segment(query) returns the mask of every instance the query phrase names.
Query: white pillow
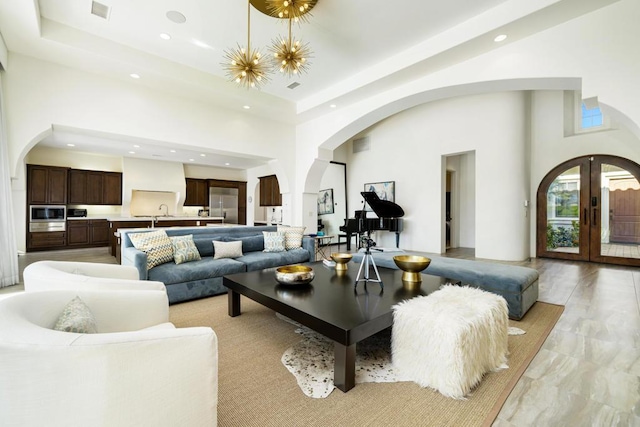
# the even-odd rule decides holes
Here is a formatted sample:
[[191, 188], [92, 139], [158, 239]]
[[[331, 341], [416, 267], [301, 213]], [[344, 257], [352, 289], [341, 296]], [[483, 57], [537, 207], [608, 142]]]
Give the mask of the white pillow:
[[214, 248], [214, 259], [231, 258], [243, 257], [242, 246], [242, 241], [223, 242], [214, 240], [213, 242]]

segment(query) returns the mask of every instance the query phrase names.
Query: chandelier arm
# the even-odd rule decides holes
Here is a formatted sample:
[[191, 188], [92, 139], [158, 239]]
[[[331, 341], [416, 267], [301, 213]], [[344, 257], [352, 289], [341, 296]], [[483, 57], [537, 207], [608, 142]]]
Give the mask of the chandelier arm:
[[247, 23], [248, 21], [247, 32], [247, 51], [250, 56], [251, 51], [250, 46], [250, 11], [251, 5], [250, 0], [247, 0], [248, 6], [248, 16]]

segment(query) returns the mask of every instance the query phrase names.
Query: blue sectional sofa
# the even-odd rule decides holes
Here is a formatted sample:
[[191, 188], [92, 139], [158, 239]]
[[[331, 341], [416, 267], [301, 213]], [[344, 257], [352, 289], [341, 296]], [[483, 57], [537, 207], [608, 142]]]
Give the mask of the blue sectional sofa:
[[[538, 272], [531, 268], [481, 261], [461, 259], [427, 255], [432, 261], [423, 273], [447, 278], [465, 285], [476, 287], [502, 296], [507, 300], [510, 318], [520, 320], [530, 308], [538, 300]], [[408, 252], [385, 252], [383, 253], [373, 253], [373, 259], [378, 267], [398, 269], [392, 258], [396, 255], [412, 255]], [[358, 263], [362, 261], [363, 253], [354, 254], [353, 261]]]
[[[186, 227], [164, 228], [168, 236], [193, 235], [194, 242], [201, 256], [201, 260], [177, 264], [170, 262], [147, 269], [147, 254], [135, 248], [127, 234], [154, 231], [154, 229], [122, 230], [121, 235], [121, 264], [132, 265], [138, 269], [140, 279], [158, 281], [165, 283], [170, 304], [226, 293], [227, 289], [222, 285], [222, 277], [227, 274], [250, 271], [311, 261], [315, 253], [315, 239], [303, 236], [302, 247], [282, 252], [263, 252], [264, 246], [263, 231], [277, 231], [277, 226], [235, 226], [231, 227]], [[236, 258], [213, 259], [213, 240], [222, 241], [242, 241], [243, 256]]]

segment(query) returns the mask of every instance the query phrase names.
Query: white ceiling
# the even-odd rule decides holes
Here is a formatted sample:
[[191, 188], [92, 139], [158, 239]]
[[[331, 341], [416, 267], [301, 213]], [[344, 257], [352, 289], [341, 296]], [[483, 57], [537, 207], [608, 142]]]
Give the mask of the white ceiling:
[[[294, 35], [309, 43], [313, 53], [309, 73], [290, 79], [276, 73], [261, 90], [246, 90], [229, 81], [222, 69], [224, 50], [246, 44], [247, 4], [242, 0], [98, 0], [111, 8], [109, 20], [91, 15], [92, 0], [0, 0], [0, 30], [8, 50], [131, 83], [130, 73], [140, 74], [136, 83], [230, 108], [250, 105], [249, 114], [289, 123], [298, 123], [328, 112], [331, 104], [340, 107], [404, 82], [521, 39], [618, 0], [411, 0], [393, 2], [386, 0], [318, 0], [309, 23], [294, 26]], [[269, 17], [251, 8], [251, 38], [253, 47], [261, 47], [264, 53], [275, 37], [286, 33], [284, 21]], [[212, 151], [202, 158], [200, 150], [186, 150], [185, 157], [175, 160], [217, 166], [231, 163], [241, 168], [265, 163], [267, 159], [236, 158]], [[91, 134], [85, 147], [99, 153], [126, 156], [133, 142], [122, 137]], [[56, 129], [42, 144], [60, 146], [79, 135], [86, 137], [86, 131]], [[146, 151], [135, 156], [153, 158], [168, 147], [160, 141], [145, 141]], [[187, 22], [178, 25], [167, 18], [166, 13], [174, 10], [183, 13]], [[509, 35], [502, 44], [492, 41], [499, 34]], [[301, 84], [294, 90], [286, 88], [294, 80]], [[171, 34], [171, 40], [160, 39], [160, 33]]]

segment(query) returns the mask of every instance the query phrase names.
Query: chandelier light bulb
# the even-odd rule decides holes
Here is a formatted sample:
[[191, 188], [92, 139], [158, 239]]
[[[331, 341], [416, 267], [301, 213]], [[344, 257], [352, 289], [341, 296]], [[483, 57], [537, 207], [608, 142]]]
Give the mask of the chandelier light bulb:
[[283, 4], [286, 8], [289, 4], [290, 3], [286, 0], [283, 2]]

